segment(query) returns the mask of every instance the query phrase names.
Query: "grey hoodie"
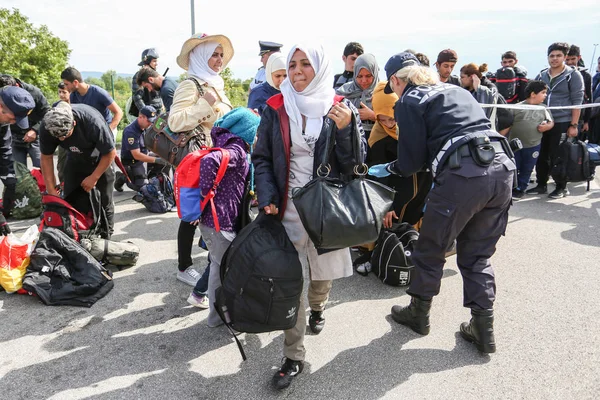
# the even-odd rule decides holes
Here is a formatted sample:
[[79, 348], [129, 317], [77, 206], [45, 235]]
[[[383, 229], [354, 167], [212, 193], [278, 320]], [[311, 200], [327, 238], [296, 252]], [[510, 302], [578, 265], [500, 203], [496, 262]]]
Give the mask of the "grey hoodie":
[[[548, 93], [545, 102], [549, 107], [581, 105], [584, 97], [584, 85], [582, 76], [579, 71], [575, 70], [569, 66], [565, 66], [565, 70], [559, 75], [551, 79], [549, 73], [549, 69], [542, 70], [535, 79], [544, 81], [549, 87]], [[572, 110], [568, 109], [564, 110], [550, 110], [554, 121], [558, 123], [571, 121]]]

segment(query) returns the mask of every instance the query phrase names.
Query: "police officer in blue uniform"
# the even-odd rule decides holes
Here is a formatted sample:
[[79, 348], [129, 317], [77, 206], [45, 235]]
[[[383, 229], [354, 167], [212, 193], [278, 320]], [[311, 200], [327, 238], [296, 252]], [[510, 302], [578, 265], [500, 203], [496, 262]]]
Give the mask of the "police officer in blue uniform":
[[270, 55], [281, 50], [281, 47], [284, 45], [278, 43], [265, 41], [259, 41], [260, 50], [259, 55], [261, 57], [261, 61], [263, 65], [259, 68], [256, 75], [254, 79], [250, 84], [250, 91], [261, 84], [266, 81], [266, 74], [265, 69], [267, 61]]
[[409, 53], [400, 53], [391, 57], [385, 66], [388, 82], [385, 93], [395, 92], [400, 97], [395, 106], [395, 116], [398, 126], [398, 159], [392, 163], [373, 166], [369, 171], [371, 175], [381, 177], [391, 174], [409, 176], [427, 167], [434, 174], [434, 184], [428, 196], [419, 239], [412, 257], [416, 271], [407, 291], [411, 296], [411, 303], [406, 307], [394, 306], [391, 312], [394, 320], [426, 336], [430, 331], [429, 315], [433, 297], [439, 293], [446, 251], [456, 238], [457, 244], [457, 263], [463, 277], [464, 306], [471, 309], [471, 321], [460, 326], [460, 334], [484, 353], [493, 353], [496, 347], [493, 331], [493, 306], [496, 291], [494, 274], [490, 261], [499, 239], [505, 232], [513, 187], [515, 166], [512, 152], [505, 138], [493, 130], [481, 107], [467, 91], [454, 85], [441, 83], [433, 70], [420, 66], [416, 57]]
[[35, 103], [33, 97], [25, 90], [19, 87], [11, 86], [0, 88], [0, 178], [4, 186], [2, 214], [0, 212], [0, 235], [6, 235], [11, 232], [6, 220], [12, 209], [15, 196], [16, 180], [13, 161], [11, 131], [9, 125], [14, 124], [26, 131], [29, 127], [28, 116], [35, 107]]
[[[140, 111], [144, 106], [148, 105], [152, 106], [159, 111], [162, 109], [163, 104], [159, 93], [155, 90], [149, 90], [148, 88], [139, 86], [137, 80], [139, 71], [133, 76], [131, 85], [132, 87], [132, 104], [128, 112], [131, 115], [137, 117]], [[143, 68], [147, 68], [152, 70], [156, 70], [159, 56], [157, 52], [154, 48], [144, 49], [141, 56], [141, 60], [137, 65]]]
[[148, 155], [148, 151], [145, 146], [143, 135], [144, 131], [153, 124], [157, 117], [157, 110], [151, 106], [144, 106], [140, 111], [137, 119], [125, 128], [122, 136], [121, 157], [122, 162], [131, 181], [127, 182], [124, 174], [117, 172], [117, 177], [115, 181], [115, 189], [121, 193], [123, 184], [127, 184], [129, 188], [135, 191], [139, 191], [142, 186], [148, 183], [145, 163], [157, 165], [162, 168], [167, 165], [166, 161], [158, 157]]

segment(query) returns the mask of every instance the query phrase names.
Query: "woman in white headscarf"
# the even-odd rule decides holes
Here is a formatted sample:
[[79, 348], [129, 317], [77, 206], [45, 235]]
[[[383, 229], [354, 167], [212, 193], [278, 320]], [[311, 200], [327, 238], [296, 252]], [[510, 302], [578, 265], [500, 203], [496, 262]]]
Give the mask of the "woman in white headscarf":
[[[227, 65], [233, 56], [234, 52], [231, 42], [226, 36], [216, 35], [196, 34], [184, 43], [180, 54], [177, 58], [177, 62], [180, 67], [187, 71], [189, 78], [180, 83], [174, 94], [173, 103], [170, 110], [168, 122], [170, 129], [175, 132], [182, 132], [192, 130], [201, 124], [205, 129], [207, 140], [211, 140], [209, 133], [215, 121], [224, 115], [232, 109], [231, 103], [224, 91], [224, 82], [220, 74]], [[200, 85], [203, 93], [200, 93], [196, 84]]]
[[266, 106], [266, 101], [273, 96], [280, 93], [280, 85], [287, 76], [286, 67], [286, 58], [282, 53], [278, 52], [272, 54], [267, 61], [265, 69], [266, 81], [253, 89], [250, 93], [247, 107], [257, 111], [260, 115]]
[[[220, 74], [232, 58], [234, 53], [230, 40], [222, 35], [216, 35], [196, 34], [184, 43], [180, 54], [177, 58], [178, 65], [188, 72], [188, 79], [181, 82], [175, 91], [171, 108], [169, 113], [168, 124], [170, 129], [175, 132], [182, 132], [189, 131], [201, 125], [204, 129], [203, 144], [207, 146], [212, 146], [210, 132], [215, 122], [233, 108], [224, 91], [224, 82]], [[196, 225], [181, 221], [178, 232], [178, 266], [177, 279], [195, 288], [195, 292], [205, 294], [196, 301], [192, 296], [188, 299], [189, 303], [200, 308], [208, 308], [209, 300], [206, 295], [208, 288], [208, 266], [201, 278], [198, 271], [194, 269], [191, 255]]]
[[[255, 169], [255, 179], [259, 205], [266, 213], [279, 215], [289, 237], [297, 251], [301, 262], [310, 279], [308, 299], [311, 310], [309, 321], [310, 328], [316, 335], [324, 328], [323, 311], [327, 302], [333, 279], [352, 275], [352, 265], [349, 249], [344, 249], [323, 253], [315, 248], [301, 222], [291, 197], [292, 189], [304, 186], [316, 175], [316, 170], [325, 150], [326, 135], [331, 131], [335, 136], [336, 145], [330, 157], [330, 177], [340, 177], [351, 176], [354, 165], [363, 163], [366, 143], [358, 112], [351, 102], [336, 95], [331, 85], [333, 78], [329, 59], [325, 56], [322, 46], [295, 45], [287, 57], [288, 78], [281, 83], [281, 94], [270, 98], [263, 112], [257, 135], [258, 139], [252, 158]], [[273, 384], [278, 389], [286, 388], [294, 377], [302, 371], [305, 356], [304, 337], [306, 328], [305, 301], [302, 295], [295, 327], [285, 331], [284, 353], [285, 361], [273, 378]], [[353, 135], [359, 135], [361, 146], [359, 160], [355, 159], [352, 144]]]

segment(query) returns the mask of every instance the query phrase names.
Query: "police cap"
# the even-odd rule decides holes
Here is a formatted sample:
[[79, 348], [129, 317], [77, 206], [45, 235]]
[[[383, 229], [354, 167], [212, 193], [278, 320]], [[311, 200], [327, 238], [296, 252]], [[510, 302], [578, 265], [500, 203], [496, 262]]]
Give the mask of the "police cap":
[[35, 103], [30, 93], [22, 88], [14, 86], [0, 88], [0, 96], [4, 104], [14, 115], [16, 119], [16, 123], [21, 129], [25, 129], [29, 128], [28, 116], [33, 108], [35, 108]]
[[265, 41], [259, 41], [260, 50], [259, 55], [260, 56], [261, 56], [268, 52], [276, 52], [280, 51], [283, 45], [278, 43]]

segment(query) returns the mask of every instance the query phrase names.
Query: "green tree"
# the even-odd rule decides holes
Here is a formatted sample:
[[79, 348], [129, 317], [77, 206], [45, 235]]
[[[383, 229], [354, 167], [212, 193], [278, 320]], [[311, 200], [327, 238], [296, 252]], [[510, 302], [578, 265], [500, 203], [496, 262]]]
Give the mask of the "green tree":
[[11, 10], [4, 8], [0, 8], [0, 71], [17, 77], [40, 88], [49, 98], [56, 98], [56, 86], [60, 79], [60, 74], [66, 66], [71, 51], [68, 46], [68, 42], [54, 36], [45, 25], [36, 28], [29, 22], [27, 17], [23, 15], [16, 9]]
[[93, 77], [89, 77], [85, 79], [85, 82], [88, 84], [98, 86], [103, 88], [106, 89], [104, 85], [104, 83], [101, 79]]
[[244, 88], [244, 85], [240, 79], [234, 79], [233, 73], [229, 67], [226, 67], [221, 74], [225, 84], [225, 91], [231, 102], [233, 107], [246, 107], [248, 99], [248, 90]]

